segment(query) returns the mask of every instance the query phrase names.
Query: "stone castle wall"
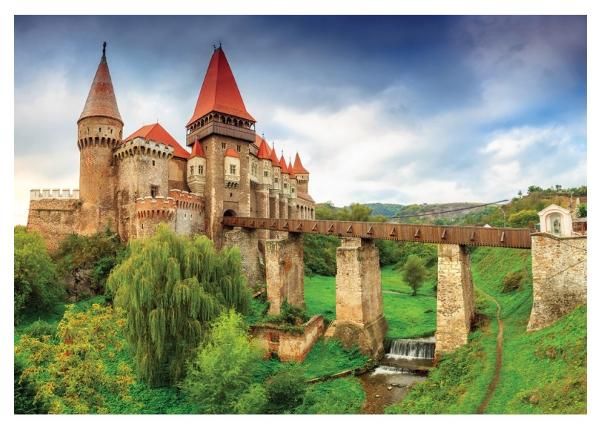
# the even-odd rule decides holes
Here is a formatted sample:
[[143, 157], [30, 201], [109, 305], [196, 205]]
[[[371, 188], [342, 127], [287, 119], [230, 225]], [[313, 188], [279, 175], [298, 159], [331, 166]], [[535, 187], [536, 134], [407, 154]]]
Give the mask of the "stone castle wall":
[[451, 351], [467, 343], [470, 329], [474, 316], [474, 306], [473, 287], [470, 269], [470, 257], [465, 246], [460, 245], [440, 244], [438, 248], [438, 275], [437, 300], [436, 358], [440, 357], [443, 353]]
[[61, 198], [57, 199], [52, 198], [48, 199], [41, 199], [31, 200], [29, 209], [27, 227], [29, 231], [39, 232], [44, 239], [49, 251], [52, 252], [57, 250], [61, 242], [70, 234], [78, 233], [80, 216], [81, 201], [77, 199], [71, 199]]
[[250, 287], [265, 283], [265, 268], [264, 257], [261, 253], [258, 244], [258, 235], [256, 230], [250, 229], [243, 229], [238, 227], [230, 230], [225, 230], [223, 234], [223, 246], [237, 247], [240, 249], [243, 272], [247, 279]]
[[283, 303], [286, 299], [292, 305], [300, 307], [304, 307], [304, 254], [302, 235], [297, 233], [290, 233], [288, 239], [275, 239], [267, 240], [265, 246], [265, 266], [267, 290], [267, 298], [270, 304], [269, 310], [269, 314], [274, 315], [279, 314]]
[[176, 189], [189, 192], [190, 190], [187, 183], [187, 160], [182, 158], [176, 157], [172, 157], [168, 162], [168, 190]]
[[548, 326], [578, 306], [586, 304], [587, 300], [587, 237], [558, 237], [545, 233], [533, 234], [532, 237], [533, 306], [528, 326], [529, 331], [537, 330]]

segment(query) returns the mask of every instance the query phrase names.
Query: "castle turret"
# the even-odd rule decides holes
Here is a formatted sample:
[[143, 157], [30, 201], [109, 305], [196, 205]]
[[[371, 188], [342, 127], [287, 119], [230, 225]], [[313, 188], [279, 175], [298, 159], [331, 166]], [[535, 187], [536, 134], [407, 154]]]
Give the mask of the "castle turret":
[[92, 234], [108, 226], [116, 229], [116, 209], [115, 190], [116, 170], [113, 163], [113, 150], [121, 142], [122, 136], [123, 122], [120, 115], [106, 58], [106, 41], [103, 46], [102, 56], [93, 81], [83, 110], [77, 123], [78, 129], [78, 147], [80, 151], [80, 198], [82, 202], [81, 215], [79, 231], [83, 234]]
[[192, 152], [187, 163], [187, 182], [190, 189], [193, 193], [204, 195], [204, 191], [206, 180], [206, 158], [202, 143], [197, 139], [192, 146]]
[[298, 153], [296, 153], [294, 164], [291, 170], [296, 177], [297, 182], [298, 186], [298, 192], [304, 193], [308, 193], [309, 172], [305, 169]]

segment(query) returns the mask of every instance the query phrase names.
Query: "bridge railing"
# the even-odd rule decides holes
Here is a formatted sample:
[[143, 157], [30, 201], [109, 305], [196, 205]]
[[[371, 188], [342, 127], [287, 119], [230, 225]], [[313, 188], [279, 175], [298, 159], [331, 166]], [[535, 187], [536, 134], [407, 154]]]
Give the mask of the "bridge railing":
[[315, 234], [333, 235], [343, 237], [353, 237], [430, 243], [519, 248], [531, 248], [531, 232], [527, 229], [462, 226], [450, 226], [386, 223], [329, 220], [306, 220], [278, 219], [247, 217], [223, 217], [224, 226]]

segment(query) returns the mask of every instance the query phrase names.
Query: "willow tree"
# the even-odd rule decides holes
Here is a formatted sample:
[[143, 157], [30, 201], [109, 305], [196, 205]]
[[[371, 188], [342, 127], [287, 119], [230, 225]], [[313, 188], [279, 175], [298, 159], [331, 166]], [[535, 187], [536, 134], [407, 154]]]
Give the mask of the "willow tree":
[[212, 241], [203, 236], [188, 238], [176, 234], [162, 224], [153, 236], [144, 240], [131, 241], [129, 256], [112, 271], [107, 283], [108, 289], [114, 296], [116, 305], [125, 308], [127, 316], [126, 336], [136, 360], [138, 375], [151, 386], [157, 386], [174, 383], [183, 377], [186, 361], [202, 340], [210, 322], [226, 309], [232, 309], [245, 314], [249, 307], [250, 295], [241, 267], [241, 257], [238, 248], [225, 248], [219, 252], [215, 250]]

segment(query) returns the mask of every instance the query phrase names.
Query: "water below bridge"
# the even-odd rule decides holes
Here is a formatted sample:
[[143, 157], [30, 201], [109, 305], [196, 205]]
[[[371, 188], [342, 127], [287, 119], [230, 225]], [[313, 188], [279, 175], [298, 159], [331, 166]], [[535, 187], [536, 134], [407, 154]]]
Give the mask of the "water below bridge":
[[399, 402], [407, 393], [410, 387], [425, 380], [429, 369], [433, 366], [433, 360], [435, 349], [435, 337], [415, 339], [397, 339], [392, 341], [388, 351], [378, 366], [372, 371], [360, 376], [360, 380], [366, 395], [366, 399], [362, 412], [369, 414], [383, 414], [385, 407]]

